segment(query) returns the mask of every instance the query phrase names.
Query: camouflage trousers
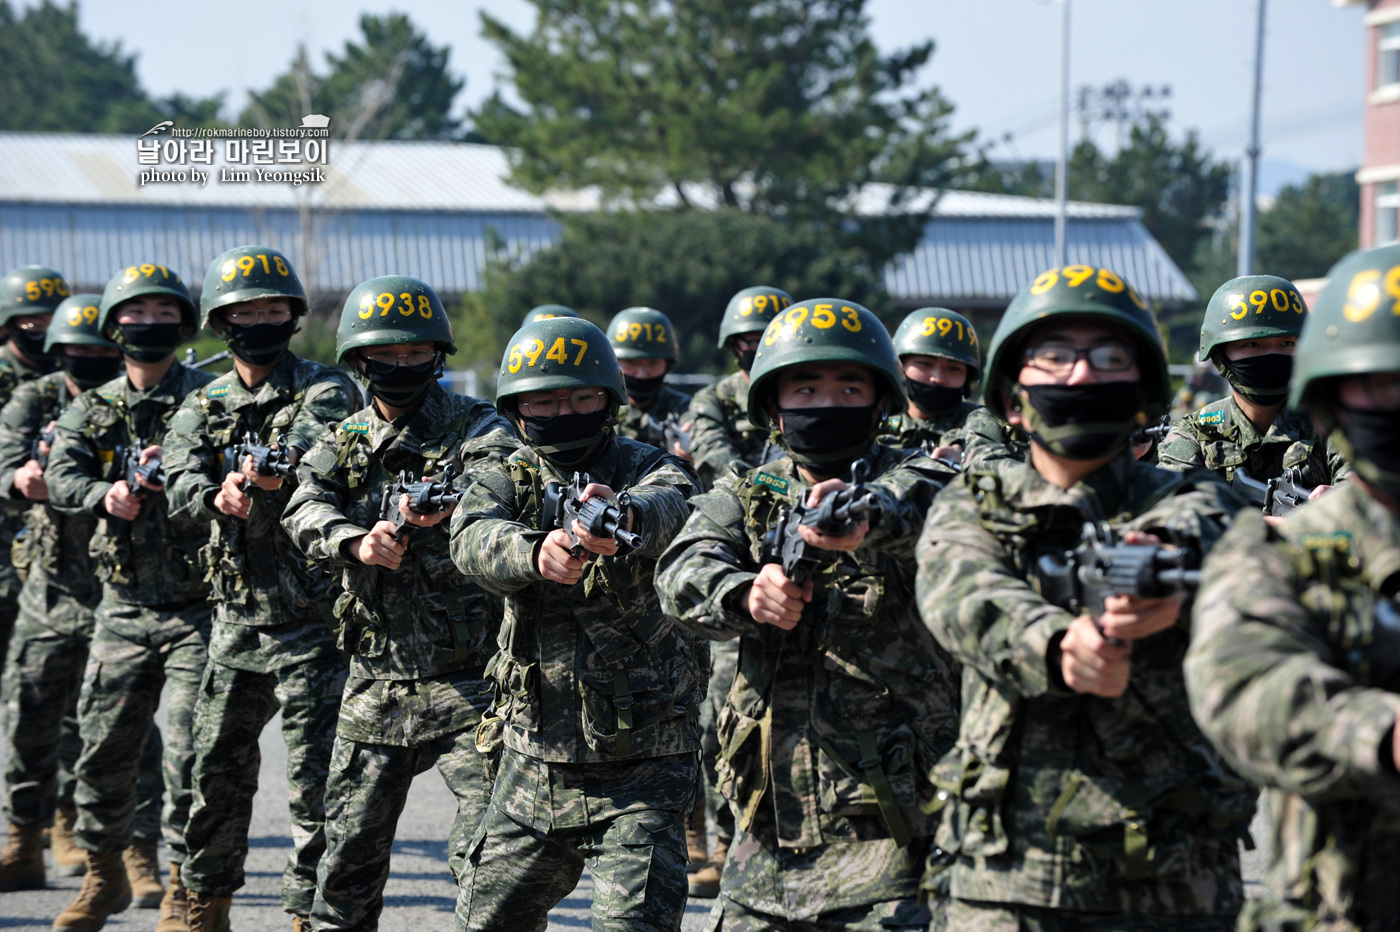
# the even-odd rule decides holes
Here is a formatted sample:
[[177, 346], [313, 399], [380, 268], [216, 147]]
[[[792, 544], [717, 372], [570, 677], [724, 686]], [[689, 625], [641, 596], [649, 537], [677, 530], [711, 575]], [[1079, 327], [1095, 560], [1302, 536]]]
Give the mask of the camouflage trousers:
[[[311, 913], [314, 930], [353, 930], [371, 932], [377, 929], [383, 908], [383, 890], [389, 874], [391, 848], [413, 778], [435, 765], [457, 800], [457, 812], [448, 840], [448, 854], [459, 851], [475, 830], [491, 794], [490, 758], [475, 749], [475, 729], [466, 729], [413, 747], [373, 744], [336, 737], [325, 792], [325, 826], [326, 850], [319, 863], [315, 900]], [[449, 856], [449, 865], [456, 880], [460, 860]]]
[[740, 640], [734, 639], [725, 641], [713, 641], [709, 644], [711, 655], [709, 684], [705, 700], [701, 707], [699, 722], [702, 731], [701, 760], [706, 814], [715, 823], [717, 839], [727, 844], [733, 840], [735, 825], [733, 810], [718, 788], [717, 764], [720, 748], [717, 730], [719, 714], [725, 704], [737, 672]]
[[986, 903], [953, 899], [947, 906], [947, 929], [957, 932], [1233, 932], [1236, 926], [1235, 916], [1151, 915], [1108, 915], [1070, 911], [1016, 904]]
[[338, 654], [330, 650], [321, 656], [267, 673], [236, 669], [210, 659], [195, 709], [195, 758], [193, 772], [193, 802], [184, 835], [189, 854], [181, 873], [186, 886], [210, 896], [229, 896], [244, 885], [244, 863], [261, 758], [258, 738], [280, 708], [282, 733], [286, 746], [293, 847], [283, 874], [282, 899], [286, 911], [309, 917], [315, 895], [317, 866], [325, 849], [324, 794], [347, 665]]
[[[10, 646], [19, 611], [18, 604], [19, 594], [18, 581], [16, 577], [14, 589], [0, 593], [0, 673], [5, 669], [10, 650]], [[8, 571], [7, 575], [15, 573], [9, 566], [8, 547], [3, 547], [5, 552], [3, 569]]]
[[[4, 697], [7, 713], [9, 747], [5, 769], [5, 814], [13, 823], [48, 825], [58, 805], [72, 806], [76, 783], [75, 768], [81, 749], [77, 720], [77, 703], [93, 625], [93, 607], [36, 579], [22, 589], [13, 642], [12, 664], [5, 674]], [[139, 763], [138, 798], [131, 831], [137, 839], [159, 839], [163, 786], [161, 769], [162, 739], [156, 724], [152, 721]]]
[[586, 865], [593, 879], [593, 929], [611, 932], [659, 932], [679, 929], [687, 898], [685, 823], [694, 801], [697, 762], [694, 753], [636, 761], [578, 764], [546, 763], [505, 748], [488, 810], [467, 848], [456, 910], [456, 929], [544, 932], [549, 910], [575, 889]]
[[78, 761], [75, 800], [78, 811], [75, 839], [82, 848], [99, 852], [119, 852], [130, 844], [137, 793], [138, 760], [165, 687], [169, 684], [167, 729], [162, 761], [167, 799], [162, 816], [162, 829], [172, 864], [185, 860], [184, 830], [192, 798], [193, 738], [194, 708], [206, 661], [211, 609], [203, 601], [175, 609], [161, 609], [103, 600], [99, 606], [79, 703], [79, 728], [83, 749]]
[[[888, 930], [918, 930], [922, 932], [941, 932], [945, 927], [929, 909], [911, 901], [891, 901], [831, 911], [807, 920], [796, 920], [755, 911], [738, 904], [721, 894], [712, 908], [706, 927], [707, 932], [884, 932]], [[946, 927], [960, 932], [962, 927]]]

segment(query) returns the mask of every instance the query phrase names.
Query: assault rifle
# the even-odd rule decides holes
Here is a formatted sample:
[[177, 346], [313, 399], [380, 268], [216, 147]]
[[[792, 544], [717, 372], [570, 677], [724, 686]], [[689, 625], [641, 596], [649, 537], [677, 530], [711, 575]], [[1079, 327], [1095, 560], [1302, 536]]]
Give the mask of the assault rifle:
[[123, 476], [133, 499], [144, 499], [150, 494], [151, 490], [140, 484], [139, 480], [143, 479], [153, 484], [164, 486], [165, 476], [162, 460], [158, 457], [153, 457], [144, 464], [140, 463], [140, 454], [149, 444], [139, 441], [125, 448], [123, 459]]
[[385, 485], [381, 496], [380, 519], [393, 523], [395, 540], [403, 532], [406, 519], [398, 507], [400, 496], [408, 495], [408, 508], [417, 514], [428, 515], [436, 514], [454, 507], [460, 500], [462, 492], [453, 482], [459, 473], [456, 464], [448, 464], [439, 480], [424, 479], [419, 481], [410, 481], [408, 471], [401, 471], [396, 481]]
[[1200, 584], [1199, 555], [1191, 548], [1169, 548], [1159, 544], [1129, 544], [1115, 542], [1113, 532], [1106, 523], [1085, 522], [1080, 547], [1057, 554], [1043, 554], [1038, 558], [1037, 571], [1042, 596], [1048, 601], [1077, 615], [1086, 613], [1096, 617], [1104, 613], [1106, 597], [1113, 595], [1129, 595], [1150, 598], [1164, 597], [1177, 592], [1194, 591]]
[[566, 485], [551, 481], [544, 488], [541, 526], [543, 530], [562, 529], [570, 538], [572, 551], [577, 557], [582, 555], [578, 537], [572, 529], [575, 520], [589, 534], [595, 537], [611, 538], [634, 549], [643, 546], [643, 536], [626, 530], [627, 517], [624, 508], [617, 502], [595, 497], [581, 502], [581, 494], [592, 481], [589, 475], [575, 472], [570, 483]]
[[961, 472], [963, 467], [961, 462], [939, 457], [934, 457], [933, 453], [940, 446], [930, 439], [926, 439], [920, 445], [920, 452], [947, 470], [954, 473]]
[[1263, 515], [1280, 517], [1290, 513], [1308, 502], [1310, 490], [1302, 485], [1301, 471], [1295, 467], [1285, 468], [1280, 476], [1262, 482], [1255, 479], [1242, 467], [1236, 467], [1231, 484], [1232, 489], [1250, 505], [1262, 508]]
[[31, 451], [31, 458], [38, 462], [41, 469], [46, 469], [50, 455], [42, 450], [41, 444], [51, 448], [55, 438], [56, 430], [56, 424], [50, 424], [47, 428], [38, 433], [34, 440]]
[[[295, 470], [290, 460], [290, 449], [287, 445], [287, 438], [285, 433], [279, 435], [276, 440], [276, 447], [258, 443], [256, 435], [253, 431], [248, 431], [241, 446], [235, 451], [233, 471], [240, 471], [244, 457], [252, 457], [254, 468], [259, 475], [271, 478], [286, 478]], [[246, 489], [249, 481], [246, 475], [240, 486], [240, 490]]]
[[1154, 425], [1137, 428], [1130, 437], [1130, 444], [1135, 446], [1151, 442], [1159, 443], [1165, 438], [1171, 427], [1171, 420], [1170, 415], [1163, 415]]
[[673, 453], [676, 446], [679, 445], [680, 449], [688, 453], [691, 445], [691, 432], [684, 429], [682, 421], [683, 415], [678, 412], [673, 412], [660, 421], [659, 426], [664, 438], [667, 453]]
[[778, 521], [765, 538], [765, 562], [778, 563], [789, 580], [799, 584], [813, 577], [827, 552], [808, 543], [797, 529], [804, 524], [826, 535], [843, 536], [851, 533], [866, 519], [873, 524], [879, 519], [879, 505], [875, 494], [861, 485], [870, 468], [866, 460], [858, 460], [852, 465], [851, 482], [847, 488], [828, 495], [814, 508], [809, 509], [803, 500], [781, 512]]
[[190, 347], [186, 351], [183, 363], [187, 368], [201, 369], [215, 363], [231, 357], [231, 351], [226, 350], [215, 353], [201, 360], [197, 359], [197, 355], [194, 348]]

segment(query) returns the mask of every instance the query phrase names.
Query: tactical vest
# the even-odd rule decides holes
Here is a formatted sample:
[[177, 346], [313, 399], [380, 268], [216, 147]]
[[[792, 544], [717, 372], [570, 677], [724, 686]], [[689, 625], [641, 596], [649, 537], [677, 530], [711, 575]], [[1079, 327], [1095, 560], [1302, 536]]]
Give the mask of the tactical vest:
[[[24, 513], [24, 527], [15, 537], [11, 547], [12, 564], [24, 579], [32, 572], [42, 573], [46, 584], [52, 585], [88, 579], [84, 594], [91, 585], [92, 570], [85, 544], [91, 540], [97, 524], [96, 518], [59, 514], [41, 502]], [[36, 432], [58, 417], [71, 401], [66, 384], [63, 380], [41, 378], [35, 382], [38, 417]], [[70, 543], [80, 539], [84, 545], [80, 551], [62, 546], [66, 537]]]

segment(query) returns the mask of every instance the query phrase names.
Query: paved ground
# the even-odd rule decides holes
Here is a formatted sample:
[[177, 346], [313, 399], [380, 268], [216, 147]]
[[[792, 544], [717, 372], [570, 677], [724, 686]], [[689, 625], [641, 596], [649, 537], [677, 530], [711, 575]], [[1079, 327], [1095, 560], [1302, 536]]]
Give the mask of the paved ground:
[[[386, 907], [380, 927], [383, 932], [434, 932], [452, 929], [455, 889], [446, 868], [444, 839], [455, 810], [452, 798], [434, 770], [419, 777], [413, 787], [394, 846], [392, 874], [386, 890]], [[275, 720], [263, 734], [260, 789], [255, 801], [246, 887], [235, 896], [231, 927], [238, 932], [290, 929], [290, 921], [279, 905], [280, 878], [290, 844], [284, 750], [281, 745], [279, 723]], [[0, 894], [0, 930], [46, 930], [80, 886], [81, 878], [51, 878], [49, 890]], [[591, 879], [585, 874], [577, 889], [550, 914], [550, 932], [590, 928]], [[129, 910], [107, 923], [111, 930], [154, 930], [157, 918], [156, 910]], [[692, 899], [681, 927], [687, 932], [699, 932], [704, 926], [710, 901]], [[1263, 868], [1262, 851], [1245, 852], [1245, 878], [1254, 890]], [[1262, 844], [1266, 834], [1262, 816], [1254, 825], [1254, 837]], [[0, 764], [3, 768], [4, 750], [0, 747]]]

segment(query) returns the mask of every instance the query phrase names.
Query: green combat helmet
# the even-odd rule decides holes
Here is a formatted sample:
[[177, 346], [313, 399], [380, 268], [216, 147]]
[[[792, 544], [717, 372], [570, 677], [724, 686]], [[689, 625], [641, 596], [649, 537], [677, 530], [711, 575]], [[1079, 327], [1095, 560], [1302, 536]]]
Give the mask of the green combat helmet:
[[176, 273], [162, 265], [144, 263], [130, 266], [117, 274], [106, 284], [99, 307], [99, 330], [106, 337], [119, 345], [130, 355], [139, 355], [148, 348], [128, 345], [117, 325], [112, 310], [124, 302], [134, 298], [151, 295], [164, 295], [173, 298], [180, 307], [181, 317], [180, 338], [182, 342], [194, 338], [197, 324], [197, 311], [184, 283]]
[[62, 275], [50, 268], [39, 266], [26, 266], [9, 271], [0, 282], [0, 328], [6, 325], [16, 316], [52, 313], [64, 299], [70, 296], [71, 290]]
[[117, 348], [117, 344], [103, 337], [99, 324], [101, 295], [94, 293], [78, 293], [65, 299], [56, 308], [53, 320], [46, 334], [44, 348], [47, 354], [57, 345], [82, 345]]
[[1232, 279], [1219, 287], [1208, 302], [1201, 331], [1198, 361], [1212, 361], [1230, 385], [1245, 396], [1262, 403], [1281, 401], [1285, 390], [1269, 391], [1240, 384], [1222, 349], [1225, 344], [1243, 340], [1300, 335], [1307, 316], [1307, 307], [1295, 286], [1287, 280], [1274, 275], [1251, 275]]
[[727, 305], [721, 322], [716, 348], [725, 349], [727, 341], [732, 337], [748, 333], [762, 333], [773, 317], [793, 304], [793, 299], [786, 291], [771, 286], [761, 285], [742, 289], [731, 298]]
[[546, 304], [532, 308], [525, 316], [522, 325], [544, 320], [558, 318], [582, 318], [577, 312], [565, 306], [557, 304]]
[[616, 356], [620, 359], [665, 359], [674, 363], [679, 357], [678, 342], [671, 321], [664, 313], [648, 307], [632, 307], [619, 312], [608, 325], [607, 336]]
[[1015, 297], [1002, 317], [992, 339], [985, 373], [987, 382], [984, 401], [989, 410], [1003, 422], [1008, 417], [1003, 398], [1014, 393], [1027, 331], [1042, 321], [1054, 317], [1084, 318], [1125, 328], [1137, 348], [1145, 419], [1156, 419], [1168, 411], [1172, 397], [1165, 350], [1153, 313], [1131, 285], [1110, 269], [1076, 265], [1045, 271]]
[[348, 352], [363, 347], [432, 341], [446, 354], [456, 353], [456, 348], [451, 324], [436, 292], [424, 282], [411, 277], [390, 275], [374, 278], [360, 284], [349, 294], [343, 307], [336, 337], [336, 362], [343, 363]]
[[274, 249], [251, 245], [232, 248], [214, 259], [205, 274], [200, 300], [201, 326], [212, 329], [210, 318], [213, 311], [233, 304], [268, 298], [281, 297], [289, 300], [294, 318], [307, 314], [307, 301], [304, 289], [291, 265], [282, 253]]
[[963, 389], [964, 397], [970, 397], [980, 376], [981, 362], [979, 354], [980, 348], [976, 332], [971, 322], [964, 316], [948, 309], [932, 307], [913, 311], [899, 325], [893, 339], [896, 352], [901, 359], [908, 355], [923, 355], [947, 358], [965, 364], [968, 368], [968, 377]]

